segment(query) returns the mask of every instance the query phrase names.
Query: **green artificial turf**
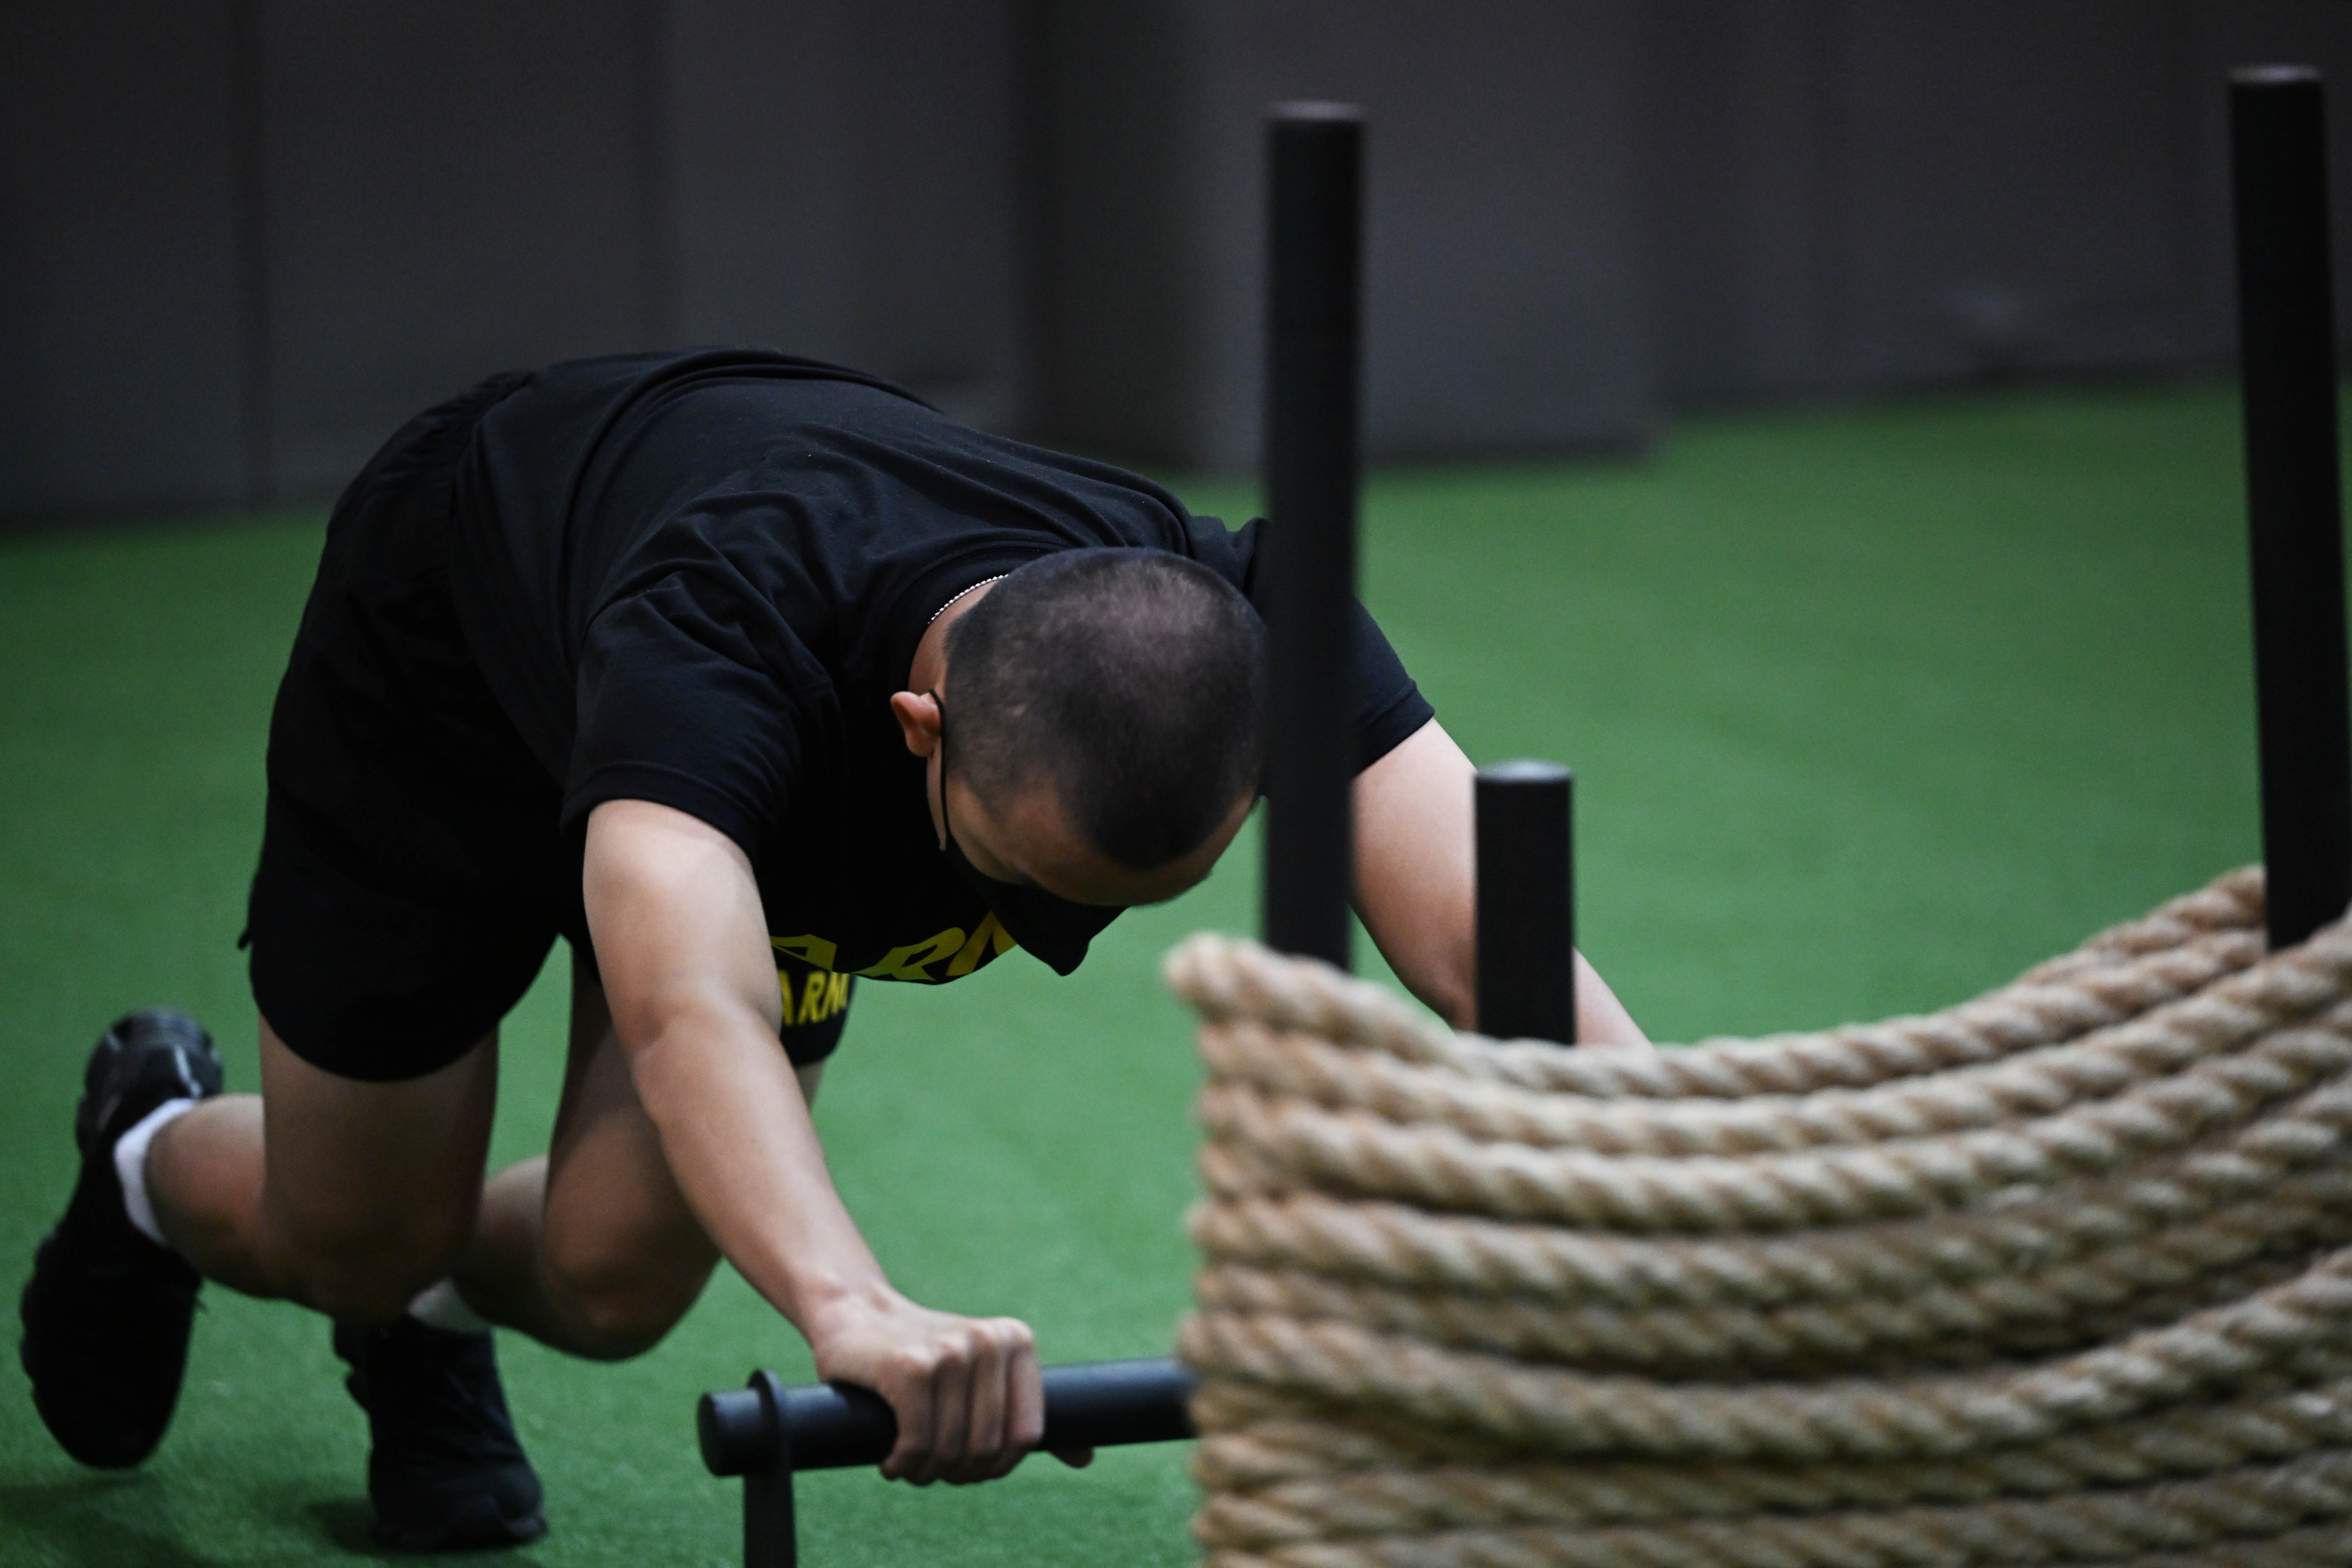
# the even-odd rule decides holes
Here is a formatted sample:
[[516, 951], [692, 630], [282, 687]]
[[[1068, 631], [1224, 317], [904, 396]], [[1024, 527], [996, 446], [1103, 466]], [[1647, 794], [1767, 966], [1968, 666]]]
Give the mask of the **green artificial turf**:
[[[1583, 945], [1659, 1039], [1802, 1027], [1945, 1005], [2256, 853], [2250, 660], [2233, 398], [2194, 387], [2014, 393], [1691, 423], [1644, 462], [1415, 469], [1377, 476], [1366, 497], [1365, 595], [1453, 732], [1476, 758], [1549, 756], [1578, 767]], [[224, 1041], [233, 1089], [254, 1085], [253, 1017], [234, 939], [257, 832], [267, 706], [320, 541], [315, 518], [0, 541], [0, 1282], [12, 1297], [72, 1180], [69, 1122], [81, 1056], [98, 1027], [129, 1005], [168, 999], [199, 1010]], [[1255, 842], [1246, 841], [1202, 890], [1121, 921], [1072, 981], [1012, 959], [944, 992], [868, 986], [817, 1113], [841, 1187], [899, 1284], [936, 1306], [1028, 1317], [1051, 1360], [1160, 1354], [1186, 1301], [1194, 1064], [1184, 1019], [1157, 981], [1159, 956], [1187, 930], [1254, 924]], [[61, 1458], [37, 1424], [13, 1355], [0, 1364], [0, 1561], [13, 1565], [312, 1563], [365, 1556], [362, 1420], [341, 1394], [322, 1322], [212, 1290], [174, 1431], [142, 1471], [93, 1476]], [[508, 1335], [500, 1346], [512, 1399], [548, 1488], [553, 1534], [505, 1561], [538, 1564], [730, 1563], [737, 1552], [736, 1490], [701, 1474], [690, 1437], [693, 1396], [766, 1364], [799, 1379], [809, 1365], [790, 1328], [726, 1273], [668, 1343], [625, 1366], [572, 1364]], [[917, 1493], [857, 1472], [801, 1483], [809, 1563], [1158, 1564], [1191, 1560], [1181, 1449], [1109, 1452], [1083, 1478], [1040, 1460], [997, 1487]], [[562, 957], [509, 1025], [499, 1156], [542, 1147], [560, 1071]], [[1201, 510], [1244, 513], [1244, 490], [1184, 486]]]

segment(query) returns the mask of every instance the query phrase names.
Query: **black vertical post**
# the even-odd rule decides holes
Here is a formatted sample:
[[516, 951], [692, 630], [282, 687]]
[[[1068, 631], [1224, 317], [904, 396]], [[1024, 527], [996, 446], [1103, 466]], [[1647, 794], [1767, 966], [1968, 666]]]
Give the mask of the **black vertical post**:
[[1475, 780], [1475, 956], [1478, 1028], [1489, 1037], [1536, 1039], [1572, 1045], [1576, 1041], [1572, 829], [1572, 777], [1569, 769], [1539, 761], [1515, 761], [1481, 769]]
[[699, 1447], [713, 1472], [742, 1475], [743, 1568], [798, 1568], [793, 1431], [787, 1411], [792, 1395], [770, 1371], [754, 1372], [747, 1389], [730, 1397], [707, 1396], [698, 1404], [697, 1420]]
[[797, 1568], [796, 1522], [793, 1489], [794, 1473], [788, 1461], [743, 1477], [744, 1568]]
[[2352, 736], [2347, 729], [2347, 682], [2323, 91], [2319, 74], [2306, 68], [2264, 67], [2233, 72], [2231, 91], [2245, 458], [2253, 585], [2260, 760], [2270, 944], [2274, 949], [2294, 945], [2343, 913], [2352, 895]]
[[1349, 795], [1356, 753], [1352, 653], [1359, 452], [1358, 434], [1362, 118], [1353, 107], [1328, 104], [1276, 105], [1270, 119], [1270, 341], [1266, 445], [1267, 516], [1260, 570], [1271, 663], [1264, 909], [1264, 940], [1276, 949], [1349, 967], [1352, 839]]

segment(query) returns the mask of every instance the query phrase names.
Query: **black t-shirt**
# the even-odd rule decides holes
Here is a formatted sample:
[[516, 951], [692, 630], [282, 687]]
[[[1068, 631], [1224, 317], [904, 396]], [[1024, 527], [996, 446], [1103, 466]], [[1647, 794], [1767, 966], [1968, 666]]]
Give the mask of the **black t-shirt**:
[[[618, 798], [648, 800], [688, 812], [730, 836], [751, 860], [781, 968], [803, 978], [787, 1010], [822, 1019], [846, 998], [845, 975], [934, 983], [969, 974], [1013, 945], [940, 851], [925, 800], [923, 763], [908, 751], [889, 706], [930, 618], [961, 591], [1054, 550], [1135, 546], [1185, 554], [1251, 593], [1257, 530], [1191, 516], [1164, 488], [1118, 469], [976, 432], [873, 377], [773, 352], [711, 350], [579, 361], [539, 371], [484, 416], [457, 480], [451, 589], [470, 644], [499, 702], [562, 791], [562, 825], [575, 833], [595, 804]], [[1378, 628], [1360, 611], [1360, 767], [1386, 753], [1432, 716]]]

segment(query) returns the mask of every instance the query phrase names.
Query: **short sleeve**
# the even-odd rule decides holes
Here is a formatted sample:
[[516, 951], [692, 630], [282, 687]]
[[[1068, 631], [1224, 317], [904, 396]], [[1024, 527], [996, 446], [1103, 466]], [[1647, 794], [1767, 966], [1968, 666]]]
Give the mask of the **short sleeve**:
[[724, 576], [680, 570], [604, 607], [589, 624], [579, 665], [577, 736], [565, 784], [563, 826], [573, 830], [598, 803], [614, 799], [648, 800], [686, 812], [717, 828], [756, 860], [765, 836], [791, 802], [793, 780], [808, 752], [812, 720], [807, 694], [831, 685], [772, 610]]
[[1355, 608], [1355, 690], [1359, 695], [1356, 727], [1358, 738], [1357, 771], [1360, 773], [1431, 721], [1435, 714], [1377, 623], [1359, 601]]
[[[1355, 609], [1355, 691], [1358, 695], [1356, 723], [1358, 741], [1357, 771], [1361, 772], [1432, 720], [1435, 714], [1375, 621], [1358, 601]], [[1215, 517], [1188, 517], [1188, 540], [1192, 556], [1233, 583], [1255, 605], [1259, 602], [1258, 549], [1265, 523], [1255, 519], [1238, 530], [1230, 530]]]

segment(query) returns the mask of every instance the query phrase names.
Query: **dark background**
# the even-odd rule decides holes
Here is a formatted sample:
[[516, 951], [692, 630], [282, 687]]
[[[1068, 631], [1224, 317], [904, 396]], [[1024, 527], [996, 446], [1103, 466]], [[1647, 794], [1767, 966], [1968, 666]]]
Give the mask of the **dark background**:
[[2225, 364], [2231, 339], [2222, 77], [2232, 63], [2295, 58], [2337, 80], [2337, 212], [2352, 208], [2352, 11], [2343, 0], [20, 0], [0, 14], [0, 517], [21, 520], [310, 501], [331, 494], [404, 416], [493, 370], [584, 352], [707, 341], [767, 342], [880, 371], [986, 425], [1139, 459], [1230, 470], [1252, 462], [1258, 425], [1260, 113], [1278, 97], [1349, 97], [1372, 115], [1369, 439], [1388, 456], [1630, 448], [1678, 409], [1992, 379], [2201, 370]]

